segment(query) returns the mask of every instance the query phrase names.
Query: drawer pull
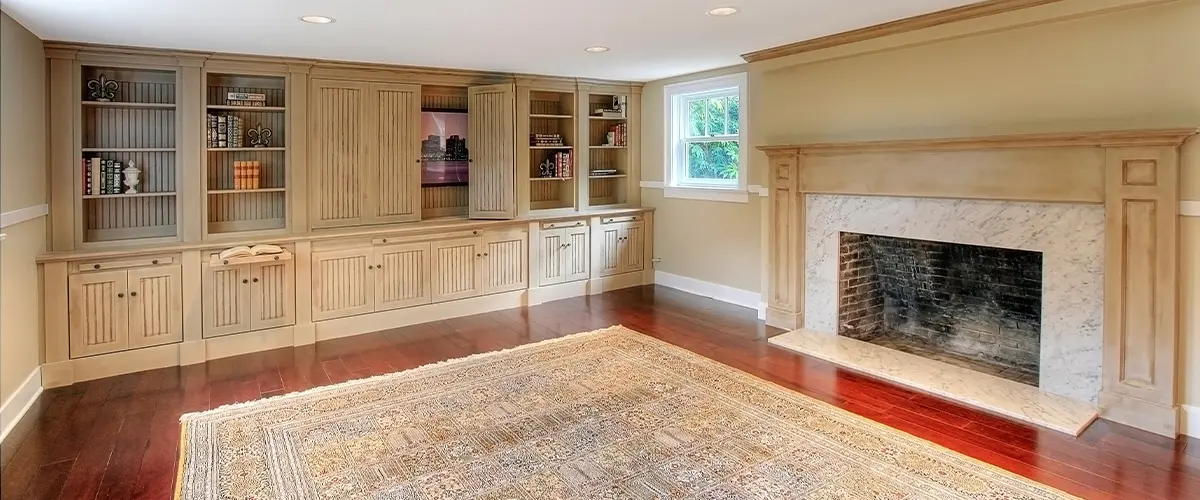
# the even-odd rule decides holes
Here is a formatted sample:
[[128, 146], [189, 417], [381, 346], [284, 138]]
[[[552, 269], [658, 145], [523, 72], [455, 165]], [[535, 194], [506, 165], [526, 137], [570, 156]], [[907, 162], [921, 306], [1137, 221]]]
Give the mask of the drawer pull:
[[93, 269], [97, 269], [97, 270], [101, 268], [101, 265], [99, 264], [94, 264], [93, 267]]
[[387, 243], [387, 238], [384, 238], [380, 241], [383, 243]]
[[156, 265], [160, 262], [156, 259], [151, 261], [152, 265]]

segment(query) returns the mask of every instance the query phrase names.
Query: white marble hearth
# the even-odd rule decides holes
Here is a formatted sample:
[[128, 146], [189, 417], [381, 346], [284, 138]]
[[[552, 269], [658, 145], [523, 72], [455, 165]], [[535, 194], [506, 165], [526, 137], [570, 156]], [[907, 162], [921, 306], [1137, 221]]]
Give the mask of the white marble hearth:
[[1103, 333], [1104, 206], [1097, 204], [1081, 204], [810, 194], [806, 196], [804, 330], [836, 335], [837, 330], [839, 232], [850, 232], [1042, 252], [1043, 259], [1040, 370], [1040, 387], [1043, 391], [1095, 405], [1101, 388]]
[[1044, 391], [1032, 386], [845, 337], [803, 330], [797, 330], [770, 338], [770, 343], [918, 390], [952, 399], [980, 409], [1054, 430], [1077, 436], [1097, 417], [1097, 410], [1093, 406]]

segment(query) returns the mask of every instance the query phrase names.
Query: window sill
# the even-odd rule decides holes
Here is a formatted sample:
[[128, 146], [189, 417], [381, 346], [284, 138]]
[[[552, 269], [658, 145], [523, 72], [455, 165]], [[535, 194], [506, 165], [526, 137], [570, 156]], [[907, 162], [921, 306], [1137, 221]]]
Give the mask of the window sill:
[[749, 194], [748, 190], [738, 189], [708, 188], [666, 186], [661, 182], [646, 181], [641, 183], [640, 188], [663, 189], [665, 198], [742, 203], [749, 203]]

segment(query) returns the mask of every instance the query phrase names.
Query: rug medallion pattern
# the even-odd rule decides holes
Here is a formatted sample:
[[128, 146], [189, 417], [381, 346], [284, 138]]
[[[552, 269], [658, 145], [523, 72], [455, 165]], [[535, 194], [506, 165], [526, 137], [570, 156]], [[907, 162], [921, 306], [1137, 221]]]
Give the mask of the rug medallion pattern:
[[531, 499], [579, 498], [644, 499], [861, 499], [930, 500], [957, 499], [1033, 500], [1074, 498], [1049, 488], [870, 421], [620, 326], [382, 376], [203, 412], [185, 415], [178, 497], [184, 499]]

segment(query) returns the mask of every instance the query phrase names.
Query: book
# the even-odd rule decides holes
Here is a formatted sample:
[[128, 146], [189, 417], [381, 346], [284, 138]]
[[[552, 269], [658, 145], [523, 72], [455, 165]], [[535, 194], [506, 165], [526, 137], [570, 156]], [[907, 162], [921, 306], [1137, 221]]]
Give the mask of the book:
[[252, 101], [266, 101], [266, 94], [262, 93], [232, 92], [227, 92], [227, 100]]
[[269, 244], [261, 244], [252, 246], [238, 246], [227, 249], [219, 253], [218, 256], [221, 260], [238, 257], [247, 257], [261, 255], [267, 255], [283, 253], [284, 250], [280, 246]]

